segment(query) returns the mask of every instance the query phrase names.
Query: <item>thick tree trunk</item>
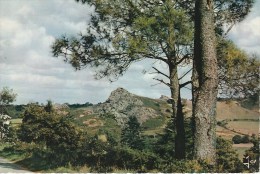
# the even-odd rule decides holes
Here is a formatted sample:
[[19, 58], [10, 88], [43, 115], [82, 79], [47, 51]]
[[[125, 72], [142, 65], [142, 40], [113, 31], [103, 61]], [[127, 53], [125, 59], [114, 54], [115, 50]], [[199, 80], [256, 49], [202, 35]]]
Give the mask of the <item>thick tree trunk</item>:
[[184, 159], [185, 157], [185, 135], [184, 122], [184, 118], [182, 108], [181, 98], [180, 93], [178, 76], [177, 71], [177, 67], [173, 67], [175, 66], [171, 67], [170, 68], [170, 80], [171, 88], [172, 106], [173, 114], [172, 116], [174, 124], [174, 128], [176, 132], [175, 143], [175, 158], [180, 159]]
[[215, 148], [216, 144], [216, 136], [215, 131], [216, 123], [216, 109], [217, 89], [218, 85], [217, 68], [217, 63], [215, 43], [214, 19], [213, 8], [213, 4], [212, 0], [196, 0], [195, 7], [195, 30], [194, 53], [194, 59], [193, 82], [193, 117], [195, 122], [194, 143], [194, 155], [195, 159], [201, 160], [205, 160], [211, 164], [215, 164], [215, 156], [216, 152]]

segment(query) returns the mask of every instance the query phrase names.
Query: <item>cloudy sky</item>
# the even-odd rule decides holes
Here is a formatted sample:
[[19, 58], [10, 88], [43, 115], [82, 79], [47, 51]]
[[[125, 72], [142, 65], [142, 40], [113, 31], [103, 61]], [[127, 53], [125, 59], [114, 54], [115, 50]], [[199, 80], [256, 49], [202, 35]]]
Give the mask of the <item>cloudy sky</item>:
[[[82, 103], [89, 102], [96, 103], [105, 101], [109, 95], [111, 91], [118, 87], [122, 87], [133, 93], [153, 98], [159, 98], [161, 94], [170, 96], [169, 89], [162, 85], [153, 85], [157, 83], [151, 79], [155, 76], [149, 73], [143, 74], [143, 70], [149, 71], [150, 64], [151, 62], [145, 61], [138, 63], [132, 65], [125, 75], [121, 77], [118, 81], [111, 83], [107, 79], [97, 80], [93, 78], [94, 71], [91, 69], [87, 69], [80, 71], [76, 71], [69, 65], [63, 63], [62, 59], [52, 58], [50, 46], [55, 39], [63, 34], [70, 36], [85, 30], [92, 9], [88, 6], [77, 3], [72, 0], [0, 0], [0, 89], [7, 86], [13, 89], [18, 95], [16, 103], [19, 104], [31, 102], [37, 102], [44, 103], [49, 99], [58, 103]], [[250, 53], [256, 53], [260, 54], [260, 1], [256, 0], [253, 10], [246, 19], [231, 30], [229, 37], [241, 48]], [[184, 98], [190, 98], [190, 94], [188, 90], [184, 90], [182, 94]], [[159, 65], [160, 67], [166, 69], [165, 65]]]

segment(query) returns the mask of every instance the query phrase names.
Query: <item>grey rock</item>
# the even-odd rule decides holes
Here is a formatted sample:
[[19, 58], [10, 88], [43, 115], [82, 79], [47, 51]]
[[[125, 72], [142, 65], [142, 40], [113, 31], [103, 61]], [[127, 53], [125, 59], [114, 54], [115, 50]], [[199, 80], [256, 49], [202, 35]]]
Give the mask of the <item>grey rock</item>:
[[117, 88], [115, 91], [111, 92], [110, 96], [109, 97], [105, 102], [95, 106], [93, 106], [93, 110], [95, 113], [99, 113], [100, 115], [107, 114], [109, 113], [114, 115], [116, 120], [119, 125], [124, 126], [126, 122], [127, 122], [129, 117], [133, 116], [137, 117], [138, 120], [141, 124], [147, 120], [151, 118], [154, 118], [158, 116], [158, 114], [154, 109], [147, 107], [145, 107], [143, 102], [140, 97], [131, 93], [126, 90], [122, 88]]

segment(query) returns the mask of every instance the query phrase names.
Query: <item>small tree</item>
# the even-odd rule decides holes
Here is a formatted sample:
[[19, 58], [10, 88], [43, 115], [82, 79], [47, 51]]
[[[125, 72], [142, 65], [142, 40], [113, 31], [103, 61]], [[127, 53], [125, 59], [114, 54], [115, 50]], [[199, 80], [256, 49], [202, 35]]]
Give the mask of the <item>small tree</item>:
[[3, 87], [2, 91], [0, 91], [0, 100], [1, 114], [4, 114], [6, 112], [5, 109], [6, 105], [7, 105], [15, 101], [17, 96], [17, 94], [13, 92], [13, 89], [9, 89], [8, 87]]
[[249, 143], [250, 142], [250, 138], [249, 135], [244, 135], [241, 140], [242, 143]]
[[47, 149], [51, 151], [52, 155], [53, 164], [60, 165], [66, 165], [69, 161], [73, 164], [78, 156], [77, 150], [80, 145], [81, 132], [73, 123], [70, 119], [70, 117], [59, 114], [54, 110], [51, 111], [52, 106], [49, 101], [48, 104], [44, 107], [34, 104], [29, 105], [24, 112], [21, 127], [18, 133], [18, 138], [23, 141], [28, 143], [32, 143], [40, 144], [44, 145]]
[[122, 144], [128, 145], [130, 147], [134, 149], [141, 149], [143, 144], [143, 142], [141, 138], [141, 128], [140, 124], [137, 119], [138, 118], [131, 116], [133, 117], [129, 117], [129, 119], [122, 131], [122, 138], [121, 140]]
[[217, 166], [216, 164], [217, 170], [217, 172], [242, 172], [243, 168], [243, 166], [241, 162], [238, 157], [238, 155], [234, 149], [232, 148], [232, 144], [230, 141], [222, 139], [223, 138], [217, 138], [216, 153], [217, 159], [216, 157]]
[[6, 124], [7, 119], [11, 119], [8, 117], [10, 116], [2, 115], [7, 113], [6, 109], [6, 105], [7, 105], [15, 101], [16, 99], [17, 93], [16, 95], [13, 91], [13, 89], [9, 89], [8, 87], [3, 87], [2, 91], [0, 91], [0, 123], [0, 137], [1, 139], [5, 137], [3, 136], [6, 135], [9, 133], [9, 124]]

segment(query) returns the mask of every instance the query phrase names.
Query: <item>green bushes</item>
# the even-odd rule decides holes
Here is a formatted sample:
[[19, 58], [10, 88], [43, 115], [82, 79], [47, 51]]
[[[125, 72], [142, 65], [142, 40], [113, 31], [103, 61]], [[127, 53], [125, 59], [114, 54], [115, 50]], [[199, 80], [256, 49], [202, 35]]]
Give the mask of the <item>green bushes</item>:
[[235, 135], [232, 139], [233, 143], [236, 144], [245, 143], [249, 143], [250, 142], [250, 138], [249, 135], [239, 136], [241, 135]]
[[243, 165], [241, 161], [239, 160], [238, 155], [234, 149], [232, 147], [232, 142], [221, 138], [217, 138], [217, 160], [216, 158], [217, 163], [216, 168], [217, 172], [229, 172], [233, 173], [234, 172], [238, 173], [242, 171], [243, 169]]
[[253, 143], [253, 147], [252, 147], [248, 150], [245, 152], [245, 156], [249, 156], [251, 162], [252, 161], [253, 161], [250, 165], [249, 171], [252, 172], [259, 172], [259, 153], [260, 155], [259, 146], [259, 137], [253, 134], [252, 137], [251, 142]]
[[[75, 125], [71, 117], [58, 114], [51, 106], [51, 102], [46, 107], [33, 104], [26, 108], [20, 130], [18, 130], [18, 138], [23, 142], [18, 142], [14, 145], [3, 149], [5, 153], [22, 155], [23, 157], [19, 163], [26, 165], [29, 169], [37, 171], [41, 170], [45, 171], [71, 171], [76, 170], [80, 171], [80, 166], [85, 166], [89, 172], [112, 172], [116, 171], [147, 172], [214, 172], [240, 172], [242, 166], [237, 157], [236, 153], [232, 149], [231, 143], [221, 139], [217, 139], [217, 165], [213, 167], [202, 161], [186, 160], [176, 160], [174, 150], [175, 142], [175, 136], [174, 125], [170, 122], [166, 128], [164, 134], [150, 137], [142, 134], [142, 130], [140, 125], [135, 117], [131, 117], [125, 126], [122, 130], [110, 127], [114, 125], [113, 117], [108, 117], [105, 122], [103, 127], [98, 130], [95, 135], [88, 135], [86, 131], [80, 127]], [[192, 123], [190, 119], [185, 119], [186, 135], [186, 158], [190, 159], [193, 152]], [[244, 137], [238, 137], [240, 141]]]

